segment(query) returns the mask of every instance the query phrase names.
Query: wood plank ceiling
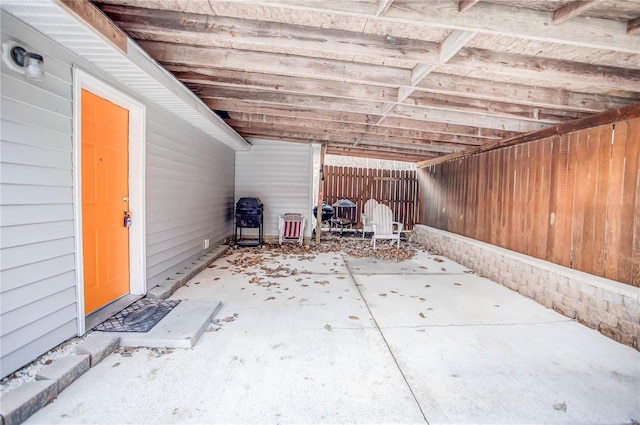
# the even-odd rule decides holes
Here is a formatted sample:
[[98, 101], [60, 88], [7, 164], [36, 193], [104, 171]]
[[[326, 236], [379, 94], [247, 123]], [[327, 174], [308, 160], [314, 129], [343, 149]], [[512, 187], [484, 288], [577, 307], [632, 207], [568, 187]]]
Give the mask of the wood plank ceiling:
[[144, 48], [155, 59], [178, 78], [242, 136], [309, 143], [326, 142], [328, 153], [418, 162], [433, 159], [614, 108], [640, 103], [640, 0], [276, 0], [272, 1], [162, 0], [100, 0], [93, 3]]

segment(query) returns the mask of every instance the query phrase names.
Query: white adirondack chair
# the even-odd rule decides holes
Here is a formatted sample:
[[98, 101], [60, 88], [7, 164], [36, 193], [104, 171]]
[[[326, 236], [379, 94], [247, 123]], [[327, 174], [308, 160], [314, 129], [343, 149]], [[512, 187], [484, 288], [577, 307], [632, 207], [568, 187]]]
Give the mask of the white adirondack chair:
[[397, 240], [397, 246], [399, 249], [400, 237], [403, 228], [403, 224], [398, 222], [393, 222], [393, 212], [389, 207], [383, 204], [379, 204], [373, 209], [372, 221], [373, 235], [372, 239], [374, 250], [376, 249], [376, 242], [378, 239]]
[[375, 207], [379, 204], [377, 200], [373, 199], [370, 199], [365, 202], [363, 209], [363, 212], [361, 213], [362, 231], [362, 237], [364, 240], [365, 232], [373, 232], [372, 221], [373, 211]]
[[279, 243], [288, 242], [295, 242], [302, 246], [303, 241], [305, 222], [306, 221], [304, 215], [296, 213], [287, 213], [279, 216]]

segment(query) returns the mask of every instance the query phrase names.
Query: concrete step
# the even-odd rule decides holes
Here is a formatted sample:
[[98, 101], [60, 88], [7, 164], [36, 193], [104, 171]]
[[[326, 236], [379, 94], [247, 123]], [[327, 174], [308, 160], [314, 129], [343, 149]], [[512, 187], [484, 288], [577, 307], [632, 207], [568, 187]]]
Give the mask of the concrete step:
[[182, 300], [177, 306], [149, 331], [145, 333], [139, 332], [98, 332], [102, 334], [120, 337], [120, 346], [141, 347], [147, 347], [190, 348], [194, 346], [208, 325], [222, 307], [222, 303], [218, 301], [204, 300]]

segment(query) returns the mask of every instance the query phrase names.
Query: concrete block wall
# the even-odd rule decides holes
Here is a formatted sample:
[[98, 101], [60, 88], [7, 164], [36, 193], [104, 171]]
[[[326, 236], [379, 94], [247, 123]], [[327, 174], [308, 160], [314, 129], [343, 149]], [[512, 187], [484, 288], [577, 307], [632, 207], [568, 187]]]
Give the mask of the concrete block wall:
[[443, 255], [539, 303], [602, 333], [612, 339], [640, 350], [640, 288], [585, 273], [459, 235], [423, 225], [416, 225], [412, 238], [430, 251]]

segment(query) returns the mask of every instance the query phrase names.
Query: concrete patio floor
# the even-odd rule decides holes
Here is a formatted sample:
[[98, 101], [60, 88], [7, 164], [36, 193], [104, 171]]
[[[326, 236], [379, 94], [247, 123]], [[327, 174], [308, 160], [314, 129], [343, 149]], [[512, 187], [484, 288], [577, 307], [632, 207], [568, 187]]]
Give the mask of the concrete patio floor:
[[412, 260], [398, 262], [344, 256], [338, 252], [286, 256], [273, 251], [248, 248], [219, 259], [171, 296], [176, 299], [221, 300], [225, 306], [194, 348], [166, 352], [141, 348], [129, 353], [115, 352], [86, 373], [50, 404], [31, 417], [26, 423], [383, 423], [495, 423], [630, 424], [640, 420], [640, 353], [605, 337], [502, 286], [474, 274], [446, 258], [419, 251]]

